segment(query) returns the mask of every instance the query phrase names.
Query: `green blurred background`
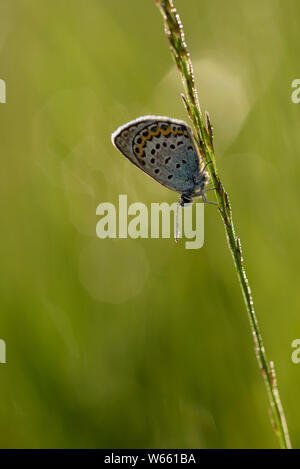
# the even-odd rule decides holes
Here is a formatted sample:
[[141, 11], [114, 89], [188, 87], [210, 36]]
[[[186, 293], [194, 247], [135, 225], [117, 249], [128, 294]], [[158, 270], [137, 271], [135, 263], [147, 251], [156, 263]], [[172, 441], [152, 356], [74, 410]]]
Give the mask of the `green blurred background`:
[[[7, 104], [0, 104], [1, 192], [1, 297], [0, 338], [7, 342], [7, 364], [0, 364], [0, 447], [5, 448], [272, 448], [278, 446], [270, 422], [265, 388], [256, 362], [248, 320], [220, 218], [213, 206], [205, 207], [205, 245], [200, 251], [190, 251], [172, 240], [101, 240], [96, 237], [96, 206], [103, 201], [118, 202], [118, 194], [128, 194], [128, 202], [175, 202], [178, 197], [138, 171], [111, 146], [110, 135], [120, 124], [147, 113], [187, 119], [180, 97], [181, 81], [172, 62], [159, 13], [152, 0], [49, 0], [0, 0], [0, 78], [7, 82]], [[201, 105], [209, 110], [215, 127], [216, 152], [220, 174], [229, 193], [268, 356], [275, 361], [282, 398], [294, 447], [300, 447], [300, 366], [291, 362], [291, 342], [300, 336], [299, 248], [300, 148], [299, 130], [300, 108], [291, 102], [291, 81], [300, 77], [299, 54], [300, 42], [299, 25], [300, 5], [298, 0], [209, 0], [177, 0], [194, 64]]]

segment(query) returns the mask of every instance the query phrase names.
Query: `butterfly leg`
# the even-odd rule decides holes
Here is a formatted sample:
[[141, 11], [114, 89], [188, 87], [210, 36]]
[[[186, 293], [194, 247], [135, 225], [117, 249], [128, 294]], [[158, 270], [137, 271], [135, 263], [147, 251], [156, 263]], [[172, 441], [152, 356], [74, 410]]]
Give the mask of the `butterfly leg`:
[[212, 205], [216, 205], [217, 207], [218, 203], [216, 202], [208, 201], [206, 198], [205, 194], [202, 194], [201, 196], [204, 203], [210, 204]]
[[201, 167], [201, 171], [205, 171], [206, 167], [210, 164], [213, 164], [213, 161], [208, 161], [210, 162], [205, 163], [203, 167], [202, 169]]
[[[193, 198], [199, 198], [201, 197], [204, 203], [210, 204], [213, 205], [218, 205], [218, 203], [210, 201], [208, 201], [205, 195], [205, 192], [208, 192], [206, 191], [204, 192], [197, 192], [193, 194], [192, 195]], [[215, 191], [215, 188], [211, 188], [213, 189], [209, 189], [207, 190], [212, 190], [214, 189]]]

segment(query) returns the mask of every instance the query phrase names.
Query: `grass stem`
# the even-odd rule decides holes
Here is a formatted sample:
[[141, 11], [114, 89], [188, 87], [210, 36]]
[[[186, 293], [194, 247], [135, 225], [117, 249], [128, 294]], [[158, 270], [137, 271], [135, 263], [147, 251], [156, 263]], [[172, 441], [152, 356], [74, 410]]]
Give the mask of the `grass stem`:
[[253, 304], [252, 296], [245, 270], [240, 239], [236, 235], [233, 221], [232, 212], [228, 196], [218, 174], [213, 145], [213, 130], [208, 112], [205, 112], [204, 119], [201, 112], [194, 80], [193, 67], [185, 40], [183, 28], [180, 18], [171, 0], [154, 0], [162, 14], [166, 33], [170, 46], [171, 52], [181, 76], [184, 88], [183, 101], [192, 124], [193, 133], [198, 150], [205, 163], [208, 163], [207, 167], [215, 191], [219, 212], [223, 221], [230, 251], [232, 255], [242, 291], [251, 327], [257, 360], [264, 379], [271, 411], [273, 427], [279, 439], [281, 447], [285, 449], [291, 448], [288, 429], [279, 394], [275, 372], [273, 363], [268, 361]]

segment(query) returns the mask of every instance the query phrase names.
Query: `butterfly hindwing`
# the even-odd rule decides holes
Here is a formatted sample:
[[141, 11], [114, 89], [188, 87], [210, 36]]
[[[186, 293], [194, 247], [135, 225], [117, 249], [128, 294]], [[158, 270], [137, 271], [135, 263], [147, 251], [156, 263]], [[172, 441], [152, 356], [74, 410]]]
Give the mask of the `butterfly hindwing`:
[[112, 140], [115, 146], [133, 163], [154, 179], [170, 189], [182, 193], [192, 191], [199, 174], [200, 166], [198, 155], [193, 140], [190, 128], [182, 121], [177, 120], [165, 117], [147, 116], [132, 121], [121, 127], [112, 135]]

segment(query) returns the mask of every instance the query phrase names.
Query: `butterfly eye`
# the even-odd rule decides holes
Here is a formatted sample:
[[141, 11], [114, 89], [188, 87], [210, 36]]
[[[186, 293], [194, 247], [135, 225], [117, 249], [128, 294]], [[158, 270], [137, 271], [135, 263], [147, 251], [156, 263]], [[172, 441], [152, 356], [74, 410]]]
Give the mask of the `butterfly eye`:
[[155, 158], [151, 158], [150, 162], [153, 164], [155, 163]]
[[154, 171], [155, 174], [159, 174], [159, 170], [157, 167]]

